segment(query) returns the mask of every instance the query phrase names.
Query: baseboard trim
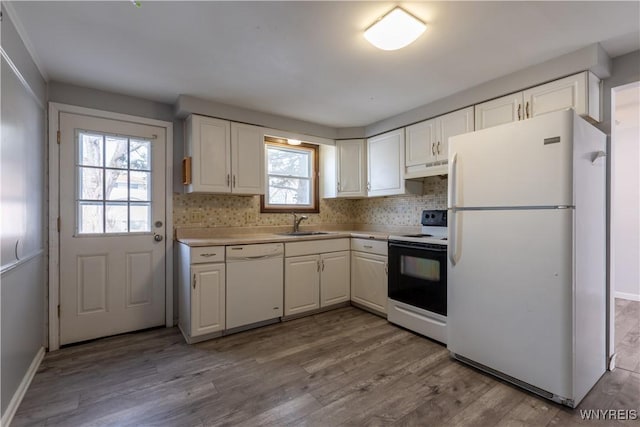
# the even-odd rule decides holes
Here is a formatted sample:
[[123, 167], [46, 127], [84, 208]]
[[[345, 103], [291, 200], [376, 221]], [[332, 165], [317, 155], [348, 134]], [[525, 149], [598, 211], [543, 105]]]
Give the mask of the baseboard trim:
[[42, 346], [38, 351], [12, 398], [4, 414], [2, 414], [0, 426], [9, 427], [12, 420], [26, 393], [42, 361], [45, 354], [45, 350]]
[[638, 294], [628, 293], [615, 291], [615, 298], [617, 298], [634, 301], [640, 301], [640, 294]]

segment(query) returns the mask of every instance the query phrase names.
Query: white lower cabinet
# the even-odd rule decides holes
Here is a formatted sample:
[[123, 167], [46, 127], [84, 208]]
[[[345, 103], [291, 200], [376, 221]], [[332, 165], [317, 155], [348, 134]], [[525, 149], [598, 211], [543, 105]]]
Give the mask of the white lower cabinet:
[[387, 310], [388, 287], [387, 282], [388, 272], [387, 241], [376, 241], [372, 242], [362, 239], [352, 239], [351, 266], [351, 300], [354, 302], [381, 314], [386, 314]]
[[225, 264], [219, 263], [217, 264], [209, 264], [195, 265], [191, 267], [192, 277], [191, 288], [192, 286], [191, 299], [191, 325], [190, 336], [197, 336], [224, 330], [225, 326]]
[[349, 239], [328, 240], [287, 243], [285, 247], [285, 273], [284, 316], [296, 315], [350, 300], [350, 272]]
[[217, 334], [221, 334], [225, 328], [226, 272], [224, 247], [197, 247], [191, 248], [184, 244], [179, 244], [179, 261], [178, 265], [179, 275], [179, 327], [188, 343], [197, 342], [201, 338], [206, 339]]

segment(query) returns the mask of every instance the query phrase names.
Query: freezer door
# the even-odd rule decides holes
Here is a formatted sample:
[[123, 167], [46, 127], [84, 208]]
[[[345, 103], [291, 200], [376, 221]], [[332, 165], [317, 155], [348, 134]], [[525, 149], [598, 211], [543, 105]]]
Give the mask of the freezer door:
[[449, 242], [448, 285], [448, 350], [542, 389], [567, 398], [572, 398], [572, 237], [573, 209], [548, 210], [478, 211], [459, 211], [449, 217], [449, 229], [453, 228], [457, 238]]
[[451, 137], [449, 145], [449, 207], [543, 206], [573, 205], [572, 184], [573, 122], [575, 113], [571, 110], [566, 110], [457, 136]]

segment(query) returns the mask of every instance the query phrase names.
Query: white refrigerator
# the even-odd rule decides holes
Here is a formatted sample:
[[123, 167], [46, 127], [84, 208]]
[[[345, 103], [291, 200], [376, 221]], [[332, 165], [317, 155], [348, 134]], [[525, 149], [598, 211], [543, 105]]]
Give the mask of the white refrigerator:
[[448, 348], [454, 357], [562, 404], [575, 407], [596, 383], [606, 369], [605, 187], [606, 183], [606, 139], [604, 134], [575, 114], [573, 110], [565, 110], [454, 137], [449, 142]]

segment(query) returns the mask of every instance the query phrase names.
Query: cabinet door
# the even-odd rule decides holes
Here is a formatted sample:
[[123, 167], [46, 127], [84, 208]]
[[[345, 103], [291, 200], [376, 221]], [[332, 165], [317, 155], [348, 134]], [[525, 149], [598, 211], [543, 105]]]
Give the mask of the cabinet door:
[[187, 120], [186, 126], [187, 130], [186, 155], [192, 158], [191, 184], [187, 188], [187, 192], [227, 193], [231, 191], [230, 122], [192, 114]]
[[261, 127], [235, 123], [231, 123], [231, 156], [232, 162], [231, 173], [232, 193], [241, 194], [264, 194], [264, 134]]
[[337, 159], [337, 175], [338, 179], [337, 186], [337, 193], [338, 197], [362, 197], [366, 196], [366, 162], [365, 141], [361, 139], [356, 140], [336, 141]]
[[400, 129], [395, 131], [390, 132], [367, 139], [368, 175], [367, 196], [380, 196], [402, 194], [405, 192], [405, 185], [403, 173], [404, 167], [404, 129]]
[[448, 160], [448, 141], [450, 137], [474, 131], [474, 111], [473, 106], [441, 116], [437, 119], [438, 123], [438, 138], [436, 142], [436, 151], [438, 160]]
[[219, 264], [209, 264], [195, 265], [191, 267], [191, 329], [190, 334], [192, 337], [225, 330], [225, 264], [221, 263]]
[[529, 118], [550, 112], [557, 111], [569, 108], [573, 108], [578, 115], [586, 115], [588, 111], [587, 98], [586, 80], [587, 73], [584, 72], [532, 88], [524, 91], [525, 111], [525, 117]]
[[320, 296], [320, 306], [324, 307], [350, 300], [350, 251], [343, 251], [339, 252], [321, 254]]
[[436, 120], [432, 119], [409, 126], [406, 129], [405, 156], [405, 166], [409, 171], [412, 166], [423, 165], [436, 161]]
[[516, 121], [524, 118], [523, 103], [523, 93], [519, 92], [514, 94], [509, 95], [479, 104], [475, 105], [475, 131], [499, 125]]
[[285, 281], [284, 304], [285, 308], [284, 312], [285, 316], [296, 314], [319, 308], [320, 278], [320, 259], [319, 255], [312, 255], [310, 256], [290, 257], [285, 259]]
[[352, 252], [351, 257], [351, 300], [382, 313], [386, 313], [386, 308], [388, 291], [387, 286], [387, 257], [378, 255], [359, 252]]

